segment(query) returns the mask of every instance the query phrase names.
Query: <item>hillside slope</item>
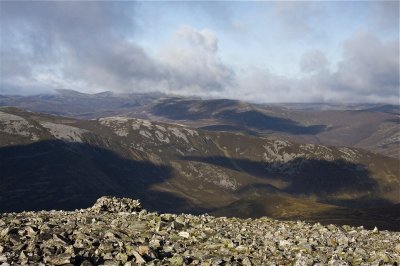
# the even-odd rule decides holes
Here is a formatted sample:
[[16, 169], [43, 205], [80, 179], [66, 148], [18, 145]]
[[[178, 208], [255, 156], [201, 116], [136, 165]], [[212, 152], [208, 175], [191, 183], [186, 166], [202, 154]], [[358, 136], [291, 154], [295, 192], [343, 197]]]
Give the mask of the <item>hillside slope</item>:
[[[173, 212], [210, 213], [246, 217], [258, 217], [266, 215], [283, 219], [303, 218], [307, 220], [339, 223], [360, 224], [371, 227], [378, 225], [398, 230], [398, 208], [392, 204], [400, 203], [398, 160], [358, 149], [329, 147], [311, 144], [300, 144], [284, 140], [244, 136], [239, 134], [196, 130], [178, 125], [152, 122], [145, 120], [120, 117], [109, 117], [92, 120], [81, 120], [27, 112], [13, 108], [1, 108], [0, 113], [0, 211], [13, 211], [51, 209], [72, 209], [86, 207], [100, 196], [109, 195], [141, 198], [145, 207], [154, 210]], [[391, 211], [378, 214], [368, 210], [377, 207], [385, 207]], [[362, 209], [363, 217], [352, 216], [353, 208]], [[242, 206], [248, 206], [245, 213]]]
[[88, 94], [67, 90], [58, 90], [55, 94], [23, 96], [0, 95], [0, 106], [12, 106], [34, 111], [85, 119], [94, 119], [110, 116], [122, 116], [174, 123], [179, 123], [190, 127], [215, 131], [227, 131], [256, 136], [273, 136], [297, 142], [327, 145], [356, 147], [365, 149], [399, 159], [400, 143], [400, 105], [364, 104], [321, 104], [317, 103], [297, 104], [255, 104], [225, 99], [207, 100], [185, 97], [173, 97], [157, 93], [139, 94], [125, 94], [121, 95], [108, 92], [93, 94]]
[[390, 108], [369, 108], [357, 110], [351, 110], [354, 106], [348, 108], [342, 105], [342, 109], [334, 110], [308, 109], [306, 104], [301, 105], [300, 109], [290, 109], [291, 105], [259, 105], [230, 100], [193, 100], [181, 98], [167, 98], [157, 102], [150, 108], [149, 112], [154, 115], [153, 119], [158, 120], [165, 118], [169, 121], [176, 121], [194, 127], [217, 131], [234, 131], [249, 135], [264, 136], [273, 136], [298, 142], [338, 146], [346, 146], [362, 148], [400, 159], [400, 118], [397, 105]]

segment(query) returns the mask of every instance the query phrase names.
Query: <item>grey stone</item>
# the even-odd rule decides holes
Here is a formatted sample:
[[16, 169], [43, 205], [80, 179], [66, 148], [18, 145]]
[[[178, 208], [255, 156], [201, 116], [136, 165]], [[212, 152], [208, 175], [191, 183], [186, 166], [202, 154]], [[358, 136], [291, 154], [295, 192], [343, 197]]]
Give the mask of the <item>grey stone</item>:
[[219, 218], [206, 215], [191, 215], [159, 214], [146, 211], [142, 209], [139, 201], [104, 197], [89, 209], [70, 212], [50, 211], [0, 214], [0, 264], [67, 265], [76, 264], [83, 259], [82, 265], [142, 265], [233, 265], [310, 265], [314, 263], [322, 265], [366, 265], [381, 264], [392, 265], [400, 260], [400, 233], [384, 231], [375, 232], [358, 227], [329, 225], [325, 226], [318, 224], [311, 225], [304, 222], [277, 221], [265, 217], [257, 219]]

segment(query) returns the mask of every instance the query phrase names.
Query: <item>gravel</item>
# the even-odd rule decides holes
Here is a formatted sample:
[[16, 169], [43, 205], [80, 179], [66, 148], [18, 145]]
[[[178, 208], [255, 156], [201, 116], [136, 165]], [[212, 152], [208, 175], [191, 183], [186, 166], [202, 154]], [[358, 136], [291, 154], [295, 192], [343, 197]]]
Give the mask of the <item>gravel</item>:
[[301, 221], [293, 222], [277, 221], [269, 218], [247, 219], [216, 217], [207, 215], [173, 214], [160, 214], [144, 210], [138, 200], [102, 197], [90, 208], [71, 212], [61, 211], [50, 211], [11, 213], [0, 214], [0, 265], [19, 265], [23, 264], [38, 265], [153, 265], [398, 265], [400, 261], [400, 233], [377, 230], [366, 230], [362, 227], [310, 224]]

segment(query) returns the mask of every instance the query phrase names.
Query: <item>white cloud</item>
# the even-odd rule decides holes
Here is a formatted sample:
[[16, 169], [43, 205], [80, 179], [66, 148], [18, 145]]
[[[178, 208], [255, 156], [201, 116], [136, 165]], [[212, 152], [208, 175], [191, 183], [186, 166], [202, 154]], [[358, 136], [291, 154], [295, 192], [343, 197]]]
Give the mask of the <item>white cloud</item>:
[[184, 91], [199, 94], [206, 94], [211, 91], [221, 91], [229, 88], [235, 80], [234, 71], [223, 63], [218, 56], [218, 40], [215, 34], [210, 29], [197, 30], [188, 26], [184, 26], [176, 31], [170, 43], [161, 50], [159, 58], [160, 62], [169, 74], [167, 78], [169, 85], [168, 90], [178, 93]]
[[399, 40], [382, 41], [374, 35], [370, 33], [361, 32], [356, 34], [347, 40], [344, 45], [343, 60], [339, 63], [338, 70], [334, 75], [335, 83], [335, 89], [347, 90], [364, 95], [372, 95], [389, 96], [398, 95], [399, 85]]
[[183, 26], [175, 32], [176, 38], [185, 40], [189, 42], [191, 46], [200, 46], [200, 47], [213, 53], [217, 52], [218, 48], [218, 41], [216, 36], [212, 31], [208, 29], [198, 30], [189, 26]]

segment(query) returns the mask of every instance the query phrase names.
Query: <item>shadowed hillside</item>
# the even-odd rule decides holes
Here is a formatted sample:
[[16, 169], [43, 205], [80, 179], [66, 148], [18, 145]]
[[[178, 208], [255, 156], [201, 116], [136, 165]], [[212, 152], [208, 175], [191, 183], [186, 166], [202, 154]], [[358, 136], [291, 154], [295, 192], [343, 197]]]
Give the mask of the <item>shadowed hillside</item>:
[[[244, 159], [238, 159], [222, 157], [183, 157], [184, 160], [196, 161], [220, 166], [235, 170], [239, 167], [243, 171], [251, 175], [263, 178], [277, 178], [289, 184], [281, 191], [294, 194], [323, 196], [324, 197], [345, 191], [351, 193], [357, 192], [372, 191], [377, 188], [377, 181], [370, 177], [370, 173], [363, 165], [341, 160], [330, 161], [300, 158], [295, 159], [284, 163], [265, 163], [252, 161]], [[295, 166], [296, 172], [288, 173], [287, 169], [293, 169]]]
[[[222, 215], [249, 217], [269, 216], [281, 219], [294, 219], [331, 221], [371, 226], [378, 223], [388, 227], [397, 223], [394, 204], [400, 201], [398, 160], [358, 149], [297, 143], [280, 139], [253, 137], [226, 132], [214, 132], [198, 130], [175, 124], [160, 123], [123, 117], [108, 117], [92, 120], [85, 120], [47, 115], [23, 111], [15, 108], [0, 108], [0, 205], [2, 211], [50, 209], [74, 209], [88, 206], [90, 202], [102, 195], [122, 196], [141, 199], [146, 208], [159, 211], [199, 213], [207, 212]], [[367, 215], [359, 219], [355, 216], [337, 215], [341, 213], [352, 213], [356, 209]], [[369, 217], [370, 208], [385, 207], [385, 215], [374, 213]]]
[[137, 161], [130, 159], [128, 153], [123, 157], [115, 152], [84, 143], [75, 143], [51, 140], [25, 145], [4, 147], [0, 149], [0, 212], [10, 211], [63, 209], [68, 210], [87, 207], [101, 195], [110, 195], [124, 197], [134, 197], [141, 198], [144, 205], [151, 209], [170, 211], [184, 211], [191, 212], [196, 210], [190, 210], [190, 205], [183, 199], [168, 193], [149, 191], [153, 184], [163, 182], [171, 177], [171, 169], [167, 166], [153, 164], [147, 161]]
[[287, 118], [276, 117], [267, 115], [258, 110], [254, 109], [250, 106], [238, 101], [228, 100], [191, 101], [185, 101], [177, 99], [169, 99], [160, 103], [152, 107], [152, 114], [174, 120], [190, 120], [213, 119], [222, 125], [205, 126], [206, 129], [225, 130], [244, 131], [249, 130], [254, 132], [261, 131], [272, 131], [283, 132], [293, 134], [310, 134], [312, 135], [320, 133], [325, 130], [326, 126], [320, 125], [304, 126], [297, 122]]

